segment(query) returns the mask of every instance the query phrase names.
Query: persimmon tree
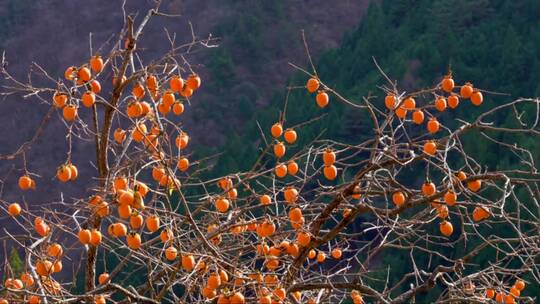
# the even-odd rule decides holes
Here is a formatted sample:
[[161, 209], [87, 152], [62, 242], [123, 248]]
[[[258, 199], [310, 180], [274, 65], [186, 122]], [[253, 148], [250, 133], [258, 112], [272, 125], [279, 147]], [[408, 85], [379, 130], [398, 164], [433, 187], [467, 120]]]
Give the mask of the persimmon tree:
[[[43, 176], [55, 176], [58, 183], [76, 183], [80, 174], [93, 176], [92, 196], [24, 208], [16, 202], [1, 201], [2, 211], [9, 215], [4, 226], [17, 226], [25, 235], [13, 235], [5, 228], [2, 237], [25, 254], [25, 271], [20, 277], [10, 276], [9, 265], [0, 303], [335, 303], [408, 303], [425, 294], [435, 294], [440, 303], [535, 302], [525, 287], [538, 284], [539, 223], [537, 151], [500, 140], [501, 136], [538, 136], [539, 100], [522, 98], [497, 105], [489, 104], [491, 92], [473, 86], [449, 73], [429, 88], [406, 93], [375, 64], [388, 82], [379, 87], [381, 93], [356, 100], [347, 99], [324, 82], [329, 75], [319, 75], [306, 47], [309, 67], [293, 66], [305, 75], [306, 82], [287, 87], [288, 91], [307, 90], [320, 109], [339, 103], [366, 114], [361, 117], [371, 130], [361, 141], [341, 142], [331, 138], [318, 137], [301, 146], [302, 128], [319, 122], [320, 113], [304, 113], [305, 121], [295, 125], [287, 121], [287, 113], [297, 110], [286, 102], [274, 125], [262, 126], [260, 157], [248, 170], [213, 179], [203, 178], [213, 159], [193, 159], [189, 132], [180, 119], [205, 84], [185, 56], [196, 49], [215, 46], [214, 38], [193, 39], [179, 45], [171, 35], [169, 52], [147, 62], [139, 56], [139, 41], [152, 18], [170, 18], [158, 4], [139, 19], [128, 16], [116, 42], [106, 54], [103, 47], [88, 58], [67, 68], [64, 75], [51, 75], [36, 64], [33, 71], [51, 85], [39, 87], [13, 77], [2, 60], [3, 94], [50, 103], [48, 117], [57, 110], [64, 121], [70, 147], [81, 139], [95, 143], [95, 172], [79, 172], [68, 150], [65, 164], [59, 164], [57, 172], [39, 172]], [[488, 168], [471, 156], [462, 139], [472, 133], [518, 159], [515, 163]], [[83, 292], [70, 287], [76, 282], [56, 280], [68, 251], [85, 251], [84, 260], [78, 262], [85, 281]], [[21, 191], [40, 191], [38, 169], [25, 166], [19, 170], [18, 185], [3, 185]], [[42, 124], [32, 138], [11, 154], [0, 156], [4, 162], [22, 159], [42, 132]], [[456, 107], [487, 108], [470, 122], [449, 115]], [[397, 273], [376, 259], [386, 252], [400, 258], [407, 271]], [[117, 261], [98, 274], [98, 259]], [[500, 114], [515, 127], [498, 127]], [[89, 122], [78, 116], [83, 110], [92, 114]], [[100, 83], [112, 80], [111, 90], [103, 90]]]

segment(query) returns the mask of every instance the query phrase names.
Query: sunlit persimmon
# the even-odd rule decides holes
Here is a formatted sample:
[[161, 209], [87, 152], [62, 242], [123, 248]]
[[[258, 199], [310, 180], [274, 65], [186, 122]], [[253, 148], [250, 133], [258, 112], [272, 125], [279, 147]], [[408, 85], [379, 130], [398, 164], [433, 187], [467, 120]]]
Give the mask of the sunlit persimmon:
[[287, 173], [292, 176], [295, 176], [298, 172], [299, 168], [298, 164], [294, 161], [289, 161], [287, 164]]
[[483, 102], [483, 96], [481, 92], [479, 91], [475, 91], [471, 94], [470, 99], [472, 104], [476, 106], [480, 106]]
[[407, 97], [403, 102], [402, 107], [407, 110], [414, 110], [416, 107], [416, 102], [414, 98], [412, 97]]
[[78, 232], [78, 237], [79, 241], [83, 244], [89, 244], [91, 239], [91, 231], [88, 229], [83, 229]]
[[430, 196], [434, 194], [435, 194], [436, 190], [436, 186], [434, 183], [430, 182], [424, 182], [426, 183], [422, 184], [422, 193], [426, 196]]
[[184, 107], [183, 103], [179, 102], [175, 102], [172, 107], [172, 112], [173, 110], [174, 115], [181, 115], [184, 111]]
[[482, 186], [482, 181], [479, 179], [475, 179], [477, 180], [472, 180], [467, 182], [467, 186], [471, 191], [476, 192], [480, 190]]
[[196, 263], [195, 259], [193, 255], [182, 255], [181, 260], [182, 267], [187, 271], [192, 271], [195, 267]]
[[295, 203], [298, 198], [298, 191], [296, 188], [292, 187], [287, 187], [284, 191], [284, 197], [286, 202], [289, 203]]
[[68, 95], [64, 93], [60, 92], [55, 92], [55, 94], [53, 96], [53, 105], [58, 108], [63, 108], [67, 103], [68, 99]]
[[62, 109], [64, 119], [69, 122], [73, 121], [76, 119], [78, 110], [77, 111], [77, 107], [74, 105], [67, 105]]
[[446, 236], [449, 237], [453, 232], [453, 225], [448, 221], [442, 221], [439, 228], [441, 233]]
[[180, 76], [176, 75], [175, 75], [170, 78], [169, 83], [170, 89], [174, 92], [179, 93], [182, 89], [184, 85], [184, 81]]
[[313, 78], [309, 78], [306, 84], [306, 88], [309, 93], [313, 93], [319, 89], [320, 84], [318, 80], [319, 79]]
[[133, 233], [128, 234], [127, 237], [127, 241], [128, 247], [134, 250], [140, 249], [142, 241], [140, 235], [137, 233], [131, 232]]
[[323, 152], [323, 162], [325, 166], [330, 166], [334, 164], [336, 160], [336, 153], [333, 151], [329, 149], [328, 149]]
[[452, 75], [448, 75], [444, 77], [441, 83], [441, 86], [442, 90], [448, 93], [452, 92], [452, 89], [453, 91], [455, 85], [454, 81], [451, 76]]
[[286, 152], [286, 148], [284, 144], [281, 142], [277, 142], [279, 143], [274, 144], [273, 148], [274, 154], [277, 158], [280, 158], [284, 156]]
[[459, 97], [456, 95], [452, 95], [448, 97], [447, 102], [448, 106], [453, 109], [457, 108], [459, 104]]
[[466, 99], [470, 98], [473, 93], [473, 86], [471, 83], [467, 82], [466, 84], [462, 86], [460, 90], [460, 94], [462, 98]]
[[398, 118], [405, 119], [406, 116], [408, 112], [404, 107], [400, 107], [395, 110], [395, 113]]
[[277, 122], [278, 123], [274, 123], [271, 128], [271, 133], [274, 138], [280, 137], [283, 133], [283, 128], [281, 123]]
[[424, 143], [423, 150], [424, 153], [429, 155], [432, 156], [436, 154], [437, 152], [437, 146], [435, 142], [433, 141], [428, 141]]
[[385, 98], [385, 105], [387, 109], [392, 110], [395, 108], [396, 104], [396, 98], [394, 94], [388, 94]]
[[441, 96], [442, 97], [438, 97], [435, 102], [435, 108], [440, 112], [441, 112], [445, 111], [447, 106], [447, 102], [445, 98]]
[[47, 248], [47, 254], [51, 257], [56, 257], [54, 258], [60, 257], [63, 253], [63, 249], [61, 245], [57, 243], [51, 243]]
[[295, 130], [291, 129], [286, 129], [284, 133], [284, 137], [285, 141], [289, 144], [293, 144], [297, 139], [297, 134]]
[[215, 200], [215, 209], [222, 213], [228, 211], [230, 204], [229, 200], [224, 198], [217, 198], [219, 199]]
[[189, 75], [186, 81], [185, 86], [190, 89], [194, 91], [198, 89], [201, 85], [201, 79], [198, 74], [192, 73], [194, 74]]
[[395, 205], [399, 207], [403, 205], [405, 202], [406, 198], [403, 192], [399, 191], [398, 192], [394, 192], [392, 195], [392, 200]]
[[100, 231], [95, 229], [94, 229], [92, 230], [91, 231], [90, 244], [96, 246], [100, 244], [102, 240], [102, 235]]
[[324, 166], [323, 171], [325, 178], [331, 181], [336, 179], [338, 171], [336, 167], [333, 165], [329, 165], [331, 166]]
[[259, 197], [259, 201], [261, 205], [267, 205], [271, 204], [271, 197], [269, 195], [265, 194], [266, 195], [262, 195]]
[[287, 166], [284, 164], [278, 164], [274, 169], [275, 175], [280, 178], [284, 178], [287, 174]]
[[415, 110], [412, 115], [412, 119], [414, 123], [419, 125], [423, 123], [424, 121], [424, 116], [425, 118], [423, 111], [419, 110]]
[[8, 212], [10, 216], [14, 217], [20, 215], [21, 213], [22, 208], [21, 207], [18, 203], [11, 203], [8, 207]]
[[340, 259], [342, 256], [342, 250], [339, 248], [334, 248], [331, 252], [331, 254], [332, 258], [336, 259]]
[[99, 73], [103, 70], [104, 64], [102, 57], [98, 55], [94, 55], [96, 56], [92, 56], [90, 60], [90, 66], [93, 72], [95, 73]]
[[146, 220], [146, 227], [150, 232], [154, 232], [158, 230], [160, 226], [160, 221], [159, 217], [155, 215], [150, 215], [152, 216], [148, 216]]
[[483, 206], [479, 206], [474, 209], [472, 214], [474, 222], [479, 222], [490, 217], [490, 213], [489, 209]]
[[440, 127], [440, 124], [436, 118], [430, 118], [427, 123], [427, 129], [429, 133], [433, 134], [439, 131]]
[[316, 96], [316, 101], [317, 105], [321, 108], [323, 108], [327, 106], [329, 102], [329, 97], [327, 93], [323, 91], [319, 91], [319, 92]]

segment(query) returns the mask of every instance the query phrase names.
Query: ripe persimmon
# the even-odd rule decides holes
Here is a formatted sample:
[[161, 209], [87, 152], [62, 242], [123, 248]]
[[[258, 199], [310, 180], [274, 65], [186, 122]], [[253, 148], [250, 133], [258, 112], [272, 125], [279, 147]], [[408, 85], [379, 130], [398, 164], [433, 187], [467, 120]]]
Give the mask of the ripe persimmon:
[[123, 142], [126, 138], [126, 131], [120, 128], [118, 128], [114, 131], [113, 135], [114, 139], [118, 144], [122, 144]]
[[177, 167], [180, 171], [184, 172], [188, 169], [190, 164], [188, 159], [184, 157], [183, 157], [179, 159], [177, 163]]
[[182, 255], [181, 262], [183, 268], [187, 271], [192, 271], [195, 267], [196, 263], [195, 259], [193, 255]]
[[145, 94], [145, 90], [142, 84], [138, 83], [136, 83], [132, 89], [132, 94], [134, 95], [136, 99], [141, 99]]
[[265, 194], [259, 197], [259, 201], [261, 204], [262, 205], [267, 205], [271, 204], [271, 197], [269, 195]]
[[284, 191], [284, 197], [286, 202], [291, 204], [295, 202], [298, 198], [298, 191], [296, 188], [292, 187], [287, 187]]
[[178, 101], [174, 103], [172, 107], [172, 112], [173, 110], [174, 115], [181, 115], [184, 111], [184, 104]]
[[488, 218], [490, 216], [490, 212], [489, 209], [483, 206], [477, 206], [473, 211], [473, 219], [475, 222], [479, 222], [483, 220]]
[[405, 119], [406, 116], [408, 111], [403, 107], [400, 107], [395, 110], [395, 112], [396, 116], [401, 119]]
[[435, 155], [437, 152], [437, 147], [435, 142], [433, 141], [426, 141], [424, 144], [423, 148], [423, 152], [431, 156]]
[[94, 55], [96, 56], [92, 56], [90, 60], [90, 66], [93, 72], [95, 73], [99, 73], [103, 70], [104, 64], [102, 57], [98, 55]]
[[134, 101], [129, 102], [126, 109], [126, 114], [131, 118], [136, 118], [141, 116], [143, 112], [143, 109], [141, 103], [135, 100], [132, 100]]
[[442, 221], [439, 228], [441, 233], [447, 237], [449, 237], [453, 232], [453, 225], [448, 221]]
[[472, 180], [467, 182], [467, 186], [471, 191], [476, 192], [480, 189], [482, 185], [482, 181], [479, 179], [475, 179], [477, 180]]
[[141, 227], [142, 227], [144, 220], [143, 216], [140, 214], [132, 214], [130, 217], [130, 226], [134, 229], [138, 229]]
[[291, 176], [295, 176], [297, 173], [299, 169], [299, 168], [298, 164], [294, 161], [289, 161], [287, 164], [287, 173], [291, 175]]
[[277, 158], [280, 158], [284, 156], [286, 152], [286, 148], [284, 144], [281, 142], [277, 142], [279, 143], [274, 144], [273, 148], [274, 154]]
[[440, 127], [440, 123], [438, 122], [436, 118], [433, 117], [429, 119], [427, 125], [427, 129], [429, 133], [433, 134], [439, 131]]
[[278, 164], [274, 169], [275, 175], [280, 178], [284, 178], [287, 174], [287, 166], [284, 164]]
[[178, 253], [177, 249], [173, 246], [169, 246], [165, 251], [165, 255], [167, 259], [167, 260], [172, 261], [176, 259], [178, 254]]
[[434, 183], [430, 182], [425, 182], [422, 186], [422, 193], [426, 196], [430, 196], [434, 194], [435, 194], [436, 190], [436, 186]]
[[80, 242], [80, 243], [85, 244], [89, 244], [91, 239], [91, 231], [88, 229], [83, 229], [78, 232], [78, 238]]
[[284, 137], [285, 141], [289, 144], [293, 144], [297, 139], [297, 134], [295, 130], [291, 129], [287, 129], [284, 134]]
[[20, 205], [17, 203], [11, 203], [8, 207], [8, 212], [10, 216], [14, 217], [20, 215], [22, 209]]
[[453, 91], [455, 85], [454, 81], [451, 76], [452, 75], [448, 75], [444, 77], [441, 83], [441, 86], [442, 90], [448, 93], [452, 92], [452, 89]]
[[64, 73], [64, 76], [66, 80], [73, 81], [75, 78], [75, 74], [76, 68], [75, 66], [71, 66], [67, 68]]
[[334, 164], [336, 160], [336, 153], [333, 151], [329, 149], [326, 149], [323, 153], [323, 162], [325, 166], [330, 166]]
[[406, 198], [404, 193], [400, 191], [396, 192], [394, 192], [392, 196], [392, 200], [395, 205], [399, 207], [403, 205], [405, 202]]
[[102, 239], [102, 235], [100, 231], [95, 229], [94, 228], [91, 232], [90, 243], [95, 246], [99, 245], [101, 243]]
[[184, 81], [180, 76], [176, 75], [175, 75], [170, 78], [169, 83], [170, 89], [174, 92], [179, 93], [182, 89], [184, 85]]
[[53, 96], [53, 105], [58, 108], [63, 108], [66, 104], [68, 100], [68, 96], [66, 93], [60, 92], [55, 92], [55, 94]]
[[154, 232], [158, 230], [160, 226], [160, 220], [158, 216], [156, 215], [152, 215], [146, 218], [146, 227], [150, 232]]
[[392, 110], [395, 108], [396, 104], [396, 98], [394, 94], [388, 94], [385, 98], [385, 105], [387, 109]]
[[405, 98], [405, 100], [403, 102], [402, 107], [407, 110], [414, 110], [416, 107], [416, 103], [414, 98], [410, 96], [410, 97]]
[[340, 259], [342, 256], [342, 250], [339, 248], [334, 248], [331, 252], [331, 256], [335, 259]]
[[65, 183], [71, 179], [71, 170], [66, 166], [68, 165], [61, 165], [57, 170], [56, 176], [58, 180]]
[[99, 81], [94, 79], [89, 83], [90, 85], [90, 91], [95, 94], [99, 94], [100, 93], [102, 88], [100, 83]]
[[127, 235], [127, 241], [128, 247], [134, 250], [138, 250], [141, 246], [142, 241], [140, 235], [137, 233], [133, 232]]
[[66, 105], [63, 109], [63, 116], [66, 121], [70, 122], [76, 119], [77, 115], [77, 107], [74, 105]]
[[18, 185], [21, 190], [24, 190], [35, 189], [35, 182], [31, 177], [27, 175], [24, 175], [20, 177], [18, 181]]
[[460, 94], [462, 98], [466, 99], [470, 98], [473, 93], [473, 85], [469, 82], [466, 83], [466, 84], [462, 86], [460, 90]]
[[445, 98], [441, 96], [437, 98], [435, 102], [435, 107], [438, 111], [442, 112], [446, 110], [447, 104], [447, 102]]
[[444, 198], [444, 200], [447, 205], [450, 206], [454, 206], [457, 200], [457, 196], [455, 192], [453, 190], [449, 190], [445, 193]]
[[82, 104], [86, 107], [91, 107], [94, 105], [95, 101], [96, 98], [94, 93], [92, 91], [88, 91], [84, 93], [83, 94], [81, 98]]
[[311, 236], [309, 232], [304, 232], [302, 231], [298, 233], [296, 238], [297, 242], [300, 246], [304, 247], [308, 246], [311, 241]]
[[454, 95], [449, 96], [447, 100], [447, 103], [450, 108], [454, 109], [458, 107], [459, 103], [459, 98], [458, 96], [453, 94]]
[[162, 102], [169, 108], [171, 108], [175, 101], [175, 97], [173, 92], [168, 91], [164, 93], [162, 97]]
[[323, 171], [325, 178], [331, 181], [336, 179], [337, 175], [338, 172], [336, 167], [333, 165], [329, 165], [331, 166], [324, 166]]
[[317, 105], [321, 108], [323, 108], [327, 106], [329, 102], [329, 97], [327, 93], [323, 91], [319, 91], [317, 95], [316, 96], [316, 101]]
[[176, 139], [176, 146], [180, 149], [185, 149], [188, 145], [189, 141], [189, 137], [187, 133], [183, 132], [180, 132]]
[[63, 253], [63, 249], [61, 245], [57, 243], [51, 243], [47, 248], [47, 253], [50, 257], [54, 257], [56, 258], [60, 257]]
[[471, 95], [470, 97], [472, 104], [476, 106], [480, 106], [482, 104], [483, 100], [483, 96], [481, 92], [479, 91], [474, 91]]
[[318, 263], [323, 263], [326, 259], [326, 254], [324, 252], [320, 251], [317, 254], [317, 255], [316, 259]]
[[89, 68], [85, 66], [81, 67], [77, 70], [77, 78], [84, 83], [89, 81], [91, 77], [91, 72]]
[[414, 123], [419, 125], [423, 123], [424, 121], [424, 115], [423, 111], [419, 110], [416, 110], [412, 115], [412, 119]]
[[35, 269], [37, 274], [41, 276], [49, 276], [52, 274], [53, 270], [53, 264], [51, 261], [47, 260], [40, 260], [36, 262]]
[[194, 91], [198, 89], [200, 87], [201, 83], [201, 79], [197, 74], [193, 73], [194, 74], [189, 75], [186, 81], [186, 87]]
[[277, 138], [281, 136], [283, 132], [283, 128], [281, 123], [277, 122], [273, 124], [271, 128], [271, 133], [274, 138]]
[[104, 272], [99, 275], [98, 280], [99, 284], [103, 285], [104, 284], [108, 282], [109, 282], [110, 278], [110, 275], [108, 273]]
[[215, 207], [219, 212], [224, 213], [228, 211], [230, 204], [229, 200], [224, 198], [217, 198], [219, 199], [215, 200]]
[[309, 93], [313, 93], [318, 90], [319, 86], [320, 86], [320, 82], [315, 78], [309, 78], [306, 84], [306, 88]]

